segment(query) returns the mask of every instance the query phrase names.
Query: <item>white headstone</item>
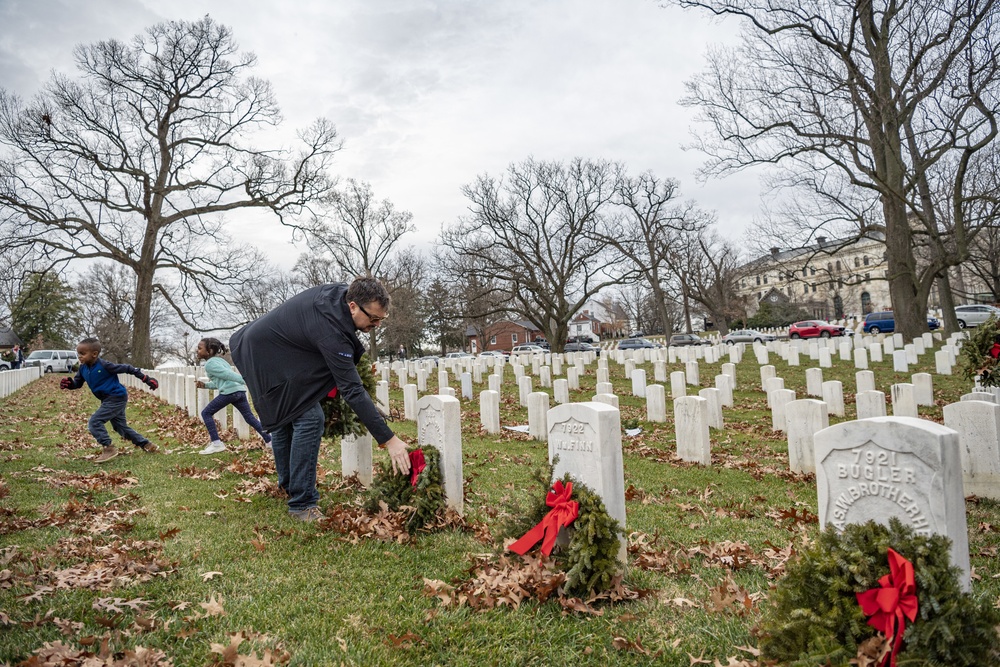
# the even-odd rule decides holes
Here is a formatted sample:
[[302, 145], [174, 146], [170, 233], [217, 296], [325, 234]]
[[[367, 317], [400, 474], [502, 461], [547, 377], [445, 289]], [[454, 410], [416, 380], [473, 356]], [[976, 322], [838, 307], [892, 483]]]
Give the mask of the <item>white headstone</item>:
[[899, 383], [891, 385], [891, 397], [893, 409], [893, 416], [898, 417], [918, 417], [918, 413], [916, 399], [913, 385], [909, 383]]
[[789, 467], [792, 472], [801, 473], [815, 473], [814, 434], [829, 426], [828, 408], [823, 401], [812, 399], [800, 399], [789, 402], [785, 407], [786, 430], [788, 441]]
[[874, 372], [866, 370], [856, 372], [856, 393], [867, 391], [873, 391], [876, 389]]
[[972, 495], [1000, 500], [1000, 405], [992, 402], [969, 400], [946, 405], [943, 410], [945, 426], [953, 429], [959, 433], [965, 496]]
[[647, 420], [653, 422], [666, 422], [666, 403], [665, 388], [661, 385], [654, 384], [647, 387], [646, 392]]
[[771, 377], [764, 381], [764, 391], [767, 397], [767, 404], [769, 408], [772, 407], [772, 400], [771, 393], [774, 391], [785, 388], [784, 383], [784, 379], [779, 377]]
[[853, 351], [854, 364], [856, 369], [866, 369], [869, 367], [868, 362], [868, 354], [866, 348], [858, 348]]
[[832, 368], [832, 359], [831, 354], [829, 348], [825, 347], [821, 347], [819, 350], [818, 361], [820, 368]]
[[942, 349], [935, 352], [935, 369], [937, 374], [942, 375], [952, 375], [952, 369], [951, 354], [947, 349]]
[[667, 381], [667, 377], [666, 362], [658, 360], [653, 362], [654, 376], [654, 381], [658, 383], [663, 383]]
[[345, 478], [355, 474], [365, 488], [371, 485], [373, 473], [372, 436], [367, 432], [359, 437], [352, 434], [344, 435], [341, 440], [342, 473]]
[[789, 389], [775, 389], [768, 394], [771, 405], [772, 419], [772, 430], [784, 432], [787, 427], [786, 418], [786, 405], [795, 400], [796, 396], [794, 391]]
[[579, 380], [579, 370], [574, 366], [567, 366], [566, 373], [567, 371], [567, 378], [568, 386], [571, 391], [577, 391], [580, 389]]
[[848, 361], [852, 360], [853, 347], [852, 343], [849, 339], [840, 341], [838, 348], [839, 356], [840, 360], [844, 361]]
[[461, 425], [461, 412], [459, 400], [451, 396], [429, 395], [421, 398], [417, 401], [417, 428], [418, 444], [422, 446], [428, 445], [436, 447], [440, 453], [443, 481], [447, 505], [462, 515], [464, 509]]
[[385, 381], [379, 381], [376, 386], [376, 399], [379, 406], [384, 412], [388, 413], [390, 408], [389, 389], [389, 383]]
[[893, 366], [895, 372], [908, 372], [909, 368], [907, 358], [907, 354], [905, 350], [895, 350], [893, 353]]
[[645, 397], [646, 393], [646, 372], [642, 369], [634, 369], [631, 376], [632, 388], [632, 395], [638, 397]]
[[877, 344], [875, 344], [869, 347], [869, 353], [871, 362], [876, 363], [881, 363], [883, 360], [883, 347]]
[[811, 396], [822, 397], [823, 371], [821, 368], [810, 368], [806, 370], [806, 395]]
[[404, 418], [407, 420], [416, 420], [417, 416], [417, 403], [418, 399], [417, 392], [417, 386], [413, 384], [408, 384], [403, 387], [404, 401]]
[[766, 381], [768, 378], [772, 378], [776, 376], [775, 367], [771, 365], [765, 365], [760, 367], [760, 372], [761, 386], [766, 392]]
[[549, 408], [549, 395], [544, 392], [533, 392], [528, 395], [528, 419], [529, 435], [534, 438], [541, 441], [546, 441], [548, 430], [546, 424], [546, 418]]
[[996, 397], [992, 392], [980, 391], [974, 391], [970, 393], [962, 395], [960, 398], [961, 401], [983, 401], [996, 403]]
[[620, 413], [616, 408], [600, 403], [572, 403], [553, 407], [547, 415], [549, 463], [559, 456], [553, 471], [554, 479], [561, 479], [566, 473], [585, 484], [602, 498], [609, 515], [618, 520], [623, 532], [619, 556], [620, 562], [625, 563], [625, 551], [624, 532], [626, 526], [621, 424]]
[[912, 344], [908, 344], [904, 346], [904, 350], [906, 358], [907, 364], [917, 364], [919, 360], [916, 350], [915, 346]]
[[465, 372], [461, 374], [461, 390], [463, 399], [471, 400], [473, 397], [473, 385], [471, 373]]
[[917, 373], [912, 376], [911, 380], [914, 387], [915, 400], [918, 406], [934, 406], [933, 382], [931, 374], [927, 373]]
[[523, 407], [527, 407], [527, 397], [532, 391], [532, 380], [530, 375], [524, 375], [518, 380], [519, 398], [519, 404]]
[[730, 377], [731, 381], [731, 386], [734, 391], [737, 387], [736, 369], [736, 365], [731, 363], [726, 363], [721, 366], [722, 373]]
[[963, 489], [959, 435], [954, 430], [926, 420], [896, 417], [881, 417], [840, 423], [818, 432], [815, 436], [820, 529], [831, 527], [840, 531], [848, 524], [863, 523], [869, 520], [884, 523], [894, 516], [921, 535], [942, 534], [952, 539], [951, 562], [962, 570], [962, 586], [969, 590], [970, 571], [965, 503]]
[[886, 410], [885, 395], [883, 392], [874, 390], [866, 390], [857, 393], [855, 399], [856, 403], [857, 419], [866, 419], [876, 417], [882, 417], [886, 416]]
[[699, 463], [703, 465], [711, 465], [711, 454], [706, 399], [693, 396], [684, 396], [674, 399], [674, 413], [678, 456], [683, 460]]
[[799, 351], [798, 346], [791, 346], [787, 349], [786, 356], [786, 361], [789, 366], [800, 366]]
[[845, 409], [842, 383], [837, 380], [823, 382], [823, 400], [827, 405], [829, 414], [843, 417], [845, 414]]
[[720, 392], [720, 398], [723, 407], [733, 407], [734, 404], [732, 378], [726, 374], [715, 375], [715, 386]]
[[548, 366], [542, 366], [539, 371], [539, 382], [541, 387], [549, 388], [552, 387], [552, 379], [551, 368]]
[[501, 394], [501, 376], [495, 374], [491, 374], [488, 378], [488, 384], [489, 390], [494, 391], [499, 395]]
[[500, 426], [499, 403], [500, 396], [498, 392], [491, 390], [485, 390], [480, 393], [480, 409], [481, 423], [485, 431], [490, 434], [496, 434], [500, 432]]
[[619, 399], [617, 395], [611, 394], [595, 394], [592, 400], [595, 402], [602, 403], [609, 405], [617, 409], [619, 406]]
[[697, 361], [688, 361], [685, 365], [686, 383], [695, 386], [700, 386], [700, 376], [699, 365]]
[[671, 390], [671, 397], [676, 400], [678, 398], [686, 395], [686, 374], [682, 371], [675, 371], [670, 374]]
[[723, 413], [721, 399], [721, 392], [715, 388], [706, 388], [699, 391], [699, 397], [706, 399], [707, 420], [710, 428], [720, 430], [724, 428]]
[[560, 378], [554, 381], [553, 394], [554, 401], [558, 404], [562, 404], [569, 403], [569, 395], [568, 380]]

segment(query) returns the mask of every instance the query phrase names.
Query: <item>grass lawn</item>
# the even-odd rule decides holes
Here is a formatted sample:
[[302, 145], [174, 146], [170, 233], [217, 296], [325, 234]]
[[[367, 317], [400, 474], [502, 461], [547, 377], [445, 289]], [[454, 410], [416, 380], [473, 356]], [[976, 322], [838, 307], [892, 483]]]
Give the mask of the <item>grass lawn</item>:
[[[750, 351], [737, 370], [736, 407], [725, 411], [726, 429], [712, 432], [712, 467], [698, 467], [675, 460], [673, 425], [646, 423], [644, 401], [630, 396], [622, 365], [609, 364], [624, 419], [637, 419], [644, 432], [624, 440], [630, 561], [625, 583], [652, 593], [638, 601], [602, 607], [599, 614], [570, 613], [554, 602], [529, 602], [482, 612], [448, 605], [425, 591], [424, 579], [449, 581], [465, 578], [476, 557], [500, 552], [500, 529], [515, 502], [525, 503], [532, 470], [546, 464], [546, 446], [514, 431], [487, 437], [479, 426], [478, 401], [462, 402], [466, 528], [417, 535], [403, 542], [353, 538], [321, 523], [308, 525], [291, 521], [276, 488], [272, 462], [257, 440], [242, 443], [228, 432], [229, 451], [211, 457], [196, 454], [208, 441], [202, 424], [142, 392], [130, 395], [129, 424], [161, 446], [159, 455], [129, 450], [100, 468], [91, 461], [98, 451], [85, 427], [98, 402], [87, 391], [59, 391], [59, 376], [45, 377], [0, 402], [0, 664], [15, 665], [38, 654], [74, 659], [30, 664], [82, 664], [84, 651], [96, 655], [91, 664], [183, 665], [232, 664], [352, 665], [753, 665], [754, 627], [789, 554], [817, 536], [815, 478], [788, 473], [785, 438], [771, 429], [757, 364]], [[975, 594], [1000, 602], [1000, 565], [997, 560], [1000, 507], [993, 501], [969, 498], [967, 508]], [[329, 514], [356, 501], [361, 491], [340, 476], [339, 444], [326, 441], [320, 460], [322, 508]], [[921, 416], [940, 422], [943, 407], [968, 390], [963, 379], [934, 375], [936, 406], [921, 408]], [[512, 370], [507, 367], [501, 406], [502, 424], [527, 424], [526, 410], [518, 406]], [[854, 364], [837, 360], [823, 378], [842, 380], [849, 419], [854, 417]], [[804, 398], [806, 355], [798, 368], [773, 361], [788, 387]], [[879, 391], [910, 376], [893, 372], [891, 360], [873, 366]], [[595, 363], [570, 400], [589, 400], [596, 388]], [[702, 386], [711, 386], [722, 365], [701, 363]], [[415, 442], [415, 423], [391, 424], [406, 441]], [[932, 351], [910, 372], [934, 372]], [[402, 392], [392, 390], [393, 407], [402, 408]]]

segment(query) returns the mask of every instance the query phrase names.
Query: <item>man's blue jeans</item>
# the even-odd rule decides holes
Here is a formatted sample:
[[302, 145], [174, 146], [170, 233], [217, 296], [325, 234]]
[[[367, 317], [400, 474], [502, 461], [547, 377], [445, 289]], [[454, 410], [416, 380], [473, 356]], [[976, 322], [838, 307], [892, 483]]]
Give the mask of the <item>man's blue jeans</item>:
[[278, 484], [289, 494], [288, 505], [290, 511], [297, 511], [318, 505], [319, 493], [316, 487], [316, 477], [319, 451], [325, 426], [325, 416], [321, 406], [318, 402], [291, 423], [277, 428], [271, 431], [273, 452], [278, 478]]
[[127, 395], [113, 395], [101, 400], [101, 405], [90, 418], [88, 424], [88, 429], [90, 433], [103, 448], [112, 444], [111, 438], [104, 424], [110, 421], [113, 429], [123, 438], [138, 446], [142, 446], [150, 441], [127, 425], [126, 418]]

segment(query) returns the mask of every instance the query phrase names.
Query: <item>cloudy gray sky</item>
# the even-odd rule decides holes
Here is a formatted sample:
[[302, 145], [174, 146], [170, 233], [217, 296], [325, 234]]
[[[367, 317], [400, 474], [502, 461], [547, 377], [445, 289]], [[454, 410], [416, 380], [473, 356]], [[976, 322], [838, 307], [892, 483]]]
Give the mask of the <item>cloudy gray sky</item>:
[[[633, 173], [646, 170], [681, 181], [683, 196], [718, 214], [720, 232], [737, 239], [761, 209], [758, 175], [753, 172], [700, 184], [694, 175], [704, 156], [682, 149], [694, 128], [692, 110], [679, 107], [684, 81], [702, 68], [709, 47], [735, 41], [735, 26], [648, 0], [300, 0], [292, 4], [257, 0], [0, 0], [0, 86], [29, 97], [54, 70], [73, 73], [73, 45], [111, 38], [126, 39], [160, 20], [194, 20], [206, 14], [232, 27], [239, 44], [259, 57], [257, 74], [272, 81], [289, 133], [321, 115], [332, 119], [346, 144], [336, 161], [336, 174], [371, 182], [376, 194], [413, 213], [418, 232], [408, 239], [422, 249], [431, 246], [440, 229], [467, 210], [460, 188], [481, 173], [500, 174], [510, 163], [527, 157], [562, 161], [576, 156], [623, 161]], [[292, 246], [290, 233], [271, 221], [256, 220], [247, 239], [265, 249], [277, 264], [288, 269], [303, 248]]]

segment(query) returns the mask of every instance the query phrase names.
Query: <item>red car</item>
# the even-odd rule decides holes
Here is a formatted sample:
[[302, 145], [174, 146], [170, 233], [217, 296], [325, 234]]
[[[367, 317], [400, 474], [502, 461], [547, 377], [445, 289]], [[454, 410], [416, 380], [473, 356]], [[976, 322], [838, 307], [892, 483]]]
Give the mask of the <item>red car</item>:
[[789, 338], [793, 339], [818, 337], [827, 338], [845, 335], [845, 327], [816, 320], [808, 320], [794, 323], [789, 327]]

